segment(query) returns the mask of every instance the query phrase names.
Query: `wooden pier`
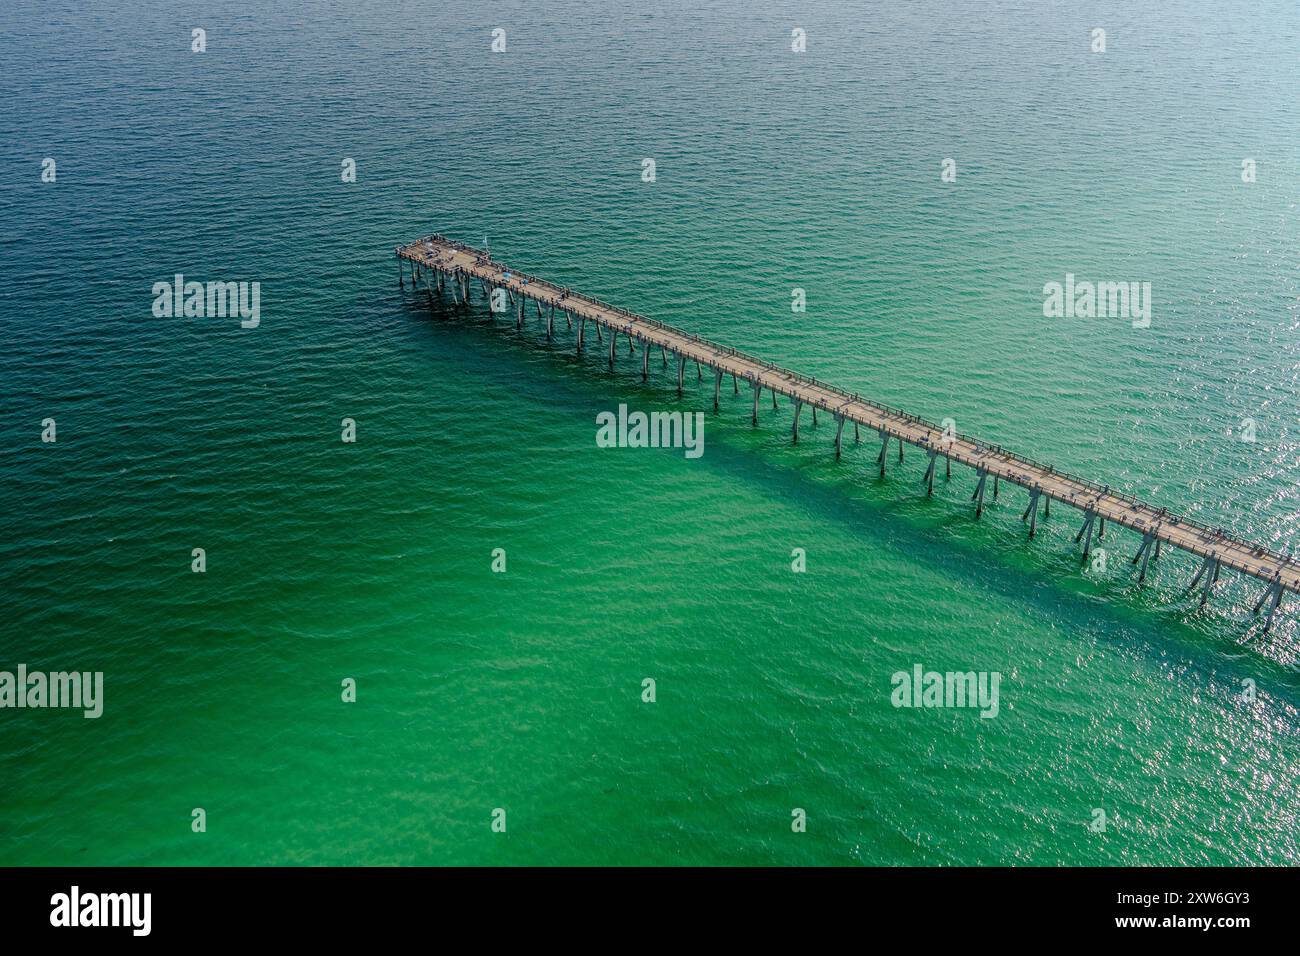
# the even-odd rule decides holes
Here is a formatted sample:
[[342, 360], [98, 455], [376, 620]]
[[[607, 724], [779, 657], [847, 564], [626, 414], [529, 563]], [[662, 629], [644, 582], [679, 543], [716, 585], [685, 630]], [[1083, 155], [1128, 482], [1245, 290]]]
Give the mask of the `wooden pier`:
[[1253, 613], [1267, 606], [1266, 634], [1285, 592], [1300, 592], [1300, 563], [1280, 553], [1207, 527], [1091, 481], [1059, 471], [976, 438], [945, 430], [939, 425], [642, 316], [514, 270], [491, 259], [488, 253], [436, 235], [397, 248], [399, 283], [405, 284], [408, 263], [412, 287], [451, 293], [456, 303], [468, 303], [475, 280], [487, 295], [502, 289], [517, 323], [522, 325], [529, 302], [546, 323], [548, 339], [554, 335], [557, 312], [567, 328], [576, 329], [576, 349], [587, 347], [586, 324], [592, 322], [613, 366], [619, 335], [641, 346], [642, 375], [647, 377], [651, 348], [660, 348], [664, 363], [675, 356], [677, 389], [683, 391], [686, 364], [695, 362], [699, 381], [704, 368], [711, 370], [715, 411], [724, 379], [730, 375], [734, 392], [743, 381], [753, 394], [752, 418], [757, 425], [764, 389], [775, 405], [777, 395], [787, 396], [794, 409], [792, 440], [798, 442], [801, 413], [809, 405], [814, 421], [819, 408], [836, 422], [834, 448], [839, 458], [845, 426], [852, 422], [856, 438], [864, 427], [881, 442], [877, 463], [881, 477], [886, 474], [891, 442], [897, 443], [900, 463], [906, 444], [922, 451], [928, 461], [923, 481], [930, 495], [939, 458], [947, 476], [953, 461], [976, 471], [975, 518], [981, 517], [990, 476], [995, 499], [1003, 481], [1026, 489], [1029, 501], [1022, 517], [1034, 537], [1041, 502], [1045, 518], [1053, 500], [1081, 510], [1084, 520], [1074, 541], [1082, 541], [1085, 561], [1095, 538], [1102, 540], [1107, 522], [1136, 531], [1143, 539], [1131, 563], [1140, 565], [1139, 582], [1145, 578], [1149, 559], [1158, 558], [1163, 545], [1171, 545], [1198, 556], [1202, 562], [1188, 589], [1200, 587], [1200, 604], [1204, 604], [1225, 567], [1267, 583]]

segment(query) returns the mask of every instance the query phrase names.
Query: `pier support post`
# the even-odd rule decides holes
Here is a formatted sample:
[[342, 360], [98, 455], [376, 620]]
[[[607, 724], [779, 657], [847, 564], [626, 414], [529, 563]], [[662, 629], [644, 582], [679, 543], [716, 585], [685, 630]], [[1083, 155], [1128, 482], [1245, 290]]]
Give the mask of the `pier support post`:
[[643, 362], [642, 373], [643, 381], [648, 380], [648, 365], [650, 350], [648, 344], [643, 350]]
[[814, 404], [812, 408], [812, 423], [815, 428], [817, 425], [817, 406]]
[[1085, 562], [1089, 555], [1094, 526], [1097, 516], [1095, 511], [1090, 509], [1085, 512], [1086, 516], [1084, 522], [1075, 538], [1076, 545], [1086, 532], [1087, 538], [1084, 544], [1083, 557]]
[[666, 346], [661, 346], [662, 367], [666, 369], [668, 366], [668, 351]]
[[993, 491], [993, 498], [996, 502], [999, 496], [999, 476], [995, 474], [994, 476]]
[[522, 329], [524, 317], [524, 299], [522, 294], [518, 297], [517, 304], [517, 329]]
[[553, 309], [547, 314], [546, 335], [547, 341], [552, 340], [553, 331], [554, 313]]
[[1030, 518], [1029, 535], [1031, 539], [1035, 536], [1038, 506], [1038, 502], [1041, 495], [1041, 487], [1035, 486], [1030, 493], [1030, 500], [1025, 512], [1022, 516], [1022, 522]]
[[855, 443], [860, 442], [859, 422], [855, 421], [854, 425], [854, 429]]
[[1215, 553], [1205, 557], [1201, 566], [1188, 588], [1189, 591], [1195, 588], [1198, 582], [1204, 577], [1204, 584], [1202, 585], [1199, 606], [1203, 607], [1211, 593], [1214, 585], [1218, 580], [1221, 564]]
[[616, 348], [616, 342], [617, 334], [615, 330], [611, 328], [611, 334], [609, 342], [609, 355], [608, 359], [610, 369], [614, 368]]
[[752, 381], [753, 393], [753, 401], [752, 424], [757, 426], [758, 420], [757, 414], [759, 401], [761, 393], [761, 386], [757, 380]]
[[579, 355], [582, 352], [584, 343], [585, 327], [586, 320], [585, 317], [580, 317], [576, 346], [576, 351]]
[[1139, 585], [1144, 582], [1148, 564], [1151, 554], [1151, 546], [1148, 544], [1144, 551], [1138, 578]]
[[975, 518], [977, 520], [981, 517], [983, 505], [985, 488], [988, 472], [982, 468], [978, 470], [979, 480], [975, 491], [972, 495], [972, 500], [977, 503]]
[[684, 371], [686, 356], [678, 354], [677, 382], [677, 392], [679, 397], [683, 394]]
[[1212, 592], [1214, 586], [1218, 580], [1221, 567], [1221, 562], [1216, 556], [1212, 561], [1211, 567], [1205, 578], [1205, 582], [1202, 589], [1202, 594], [1200, 605], [1203, 606]]
[[1212, 556], [1207, 556], [1203, 558], [1202, 563], [1193, 578], [1188, 587], [1189, 591], [1195, 588], [1202, 577], [1210, 567], [1213, 561]]
[[1274, 586], [1273, 597], [1267, 615], [1263, 634], [1267, 634], [1271, 628], [1273, 618], [1282, 598], [1282, 587], [1279, 580]]
[[898, 440], [898, 462], [901, 464], [904, 460], [904, 447], [905, 443], [901, 437]]
[[879, 473], [881, 478], [885, 477], [886, 473], [886, 467], [887, 453], [890, 436], [888, 432], [884, 431], [879, 432], [882, 442], [882, 446], [878, 457], [878, 461], [880, 470]]
[[836, 414], [837, 427], [835, 441], [836, 459], [839, 460], [842, 452], [842, 435], [846, 419], [843, 415]]
[[951, 458], [949, 455], [945, 455], [945, 481], [950, 480], [951, 476], [950, 468], [951, 464]]
[[1097, 536], [1099, 541], [1104, 540], [1105, 518], [1099, 515], [1098, 520], [1098, 532]]
[[1258, 615], [1264, 603], [1271, 597], [1273, 590], [1273, 584], [1270, 582], [1265, 591], [1254, 606], [1252, 612], [1253, 615]]
[[796, 399], [794, 402], [794, 412], [792, 424], [792, 440], [795, 445], [798, 441], [798, 432], [799, 420], [803, 404], [801, 400]]
[[738, 385], [738, 379], [737, 375], [733, 372], [733, 394], [737, 396], [739, 392]]
[[720, 385], [724, 374], [722, 370], [715, 368], [714, 371], [715, 384], [714, 393], [714, 406], [715, 414], [719, 409], [719, 403]]
[[453, 275], [451, 280], [452, 284], [452, 293], [453, 303], [456, 305], [460, 305], [460, 301], [457, 290], [457, 286], [460, 284], [457, 276]]
[[937, 449], [931, 448], [928, 452], [928, 464], [923, 481], [926, 483], [927, 491], [927, 497], [932, 496], [933, 482], [933, 478], [938, 454]]
[[399, 288], [404, 288], [404, 271], [403, 263], [404, 261], [402, 257], [398, 256], [399, 272]]
[[1137, 565], [1141, 560], [1141, 567], [1138, 580], [1138, 584], [1144, 581], [1148, 563], [1155, 538], [1155, 529], [1145, 531], [1142, 543], [1138, 551], [1133, 558], [1131, 564]]
[[1270, 602], [1263, 633], [1267, 634], [1271, 628], [1272, 621], [1276, 610], [1280, 602], [1283, 590], [1279, 572], [1274, 578], [1263, 595], [1254, 607], [1253, 614], [1258, 615], [1261, 608], [1266, 601]]

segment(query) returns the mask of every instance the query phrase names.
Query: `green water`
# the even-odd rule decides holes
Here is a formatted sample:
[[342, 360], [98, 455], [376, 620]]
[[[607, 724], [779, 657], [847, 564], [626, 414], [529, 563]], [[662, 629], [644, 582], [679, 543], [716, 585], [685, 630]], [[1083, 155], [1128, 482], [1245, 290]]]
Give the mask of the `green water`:
[[[1128, 561], [1139, 539], [1108, 530], [1106, 572], [1080, 569], [1074, 513], [1061, 508], [1026, 542], [1023, 493], [1009, 489], [974, 523], [966, 469], [923, 496], [919, 453], [878, 480], [869, 436], [835, 462], [827, 418], [790, 445], [791, 410], [724, 393], [715, 417], [708, 381], [677, 399], [673, 371], [623, 355], [611, 374], [599, 348], [577, 358], [571, 334], [436, 303], [398, 287], [393, 245], [436, 230], [491, 249], [505, 262], [1104, 482], [1286, 551], [1294, 543], [1300, 454], [1294, 389], [1300, 365], [1296, 5], [1269, 1], [1227, 11], [1205, 0], [1150, 4], [920, 2], [894, 6], [691, 4], [510, 3], [431, 10], [420, 4], [13, 4], [1, 11], [0, 310], [0, 508], [0, 668], [103, 670], [105, 714], [0, 709], [0, 864], [1227, 864], [1295, 862], [1300, 687], [1294, 607], [1264, 637], [1249, 615], [1259, 589], [1227, 578], [1204, 612], [1183, 594], [1195, 563], [1168, 551], [1140, 589]], [[618, 408], [708, 411], [704, 454], [595, 447], [595, 415]], [[1116, 319], [1044, 319], [1042, 286], [1067, 274], [1153, 284], [1151, 328]], [[151, 286], [174, 275], [262, 282], [261, 321], [153, 318]], [[891, 674], [914, 666], [1002, 673], [1000, 713], [892, 707]], [[789, 52], [791, 27], [808, 30], [808, 53]], [[191, 27], [207, 29], [208, 52], [189, 52]], [[1087, 49], [1095, 26], [1109, 31], [1104, 55]], [[44, 156], [58, 160], [56, 184], [39, 181]], [[488, 50], [495, 26], [507, 29], [507, 53]], [[807, 290], [807, 313], [790, 312], [792, 288]], [[939, 181], [944, 157], [957, 159], [957, 183]], [[41, 443], [42, 419], [57, 419], [57, 443]], [[189, 571], [194, 547], [207, 550], [207, 573]], [[340, 182], [342, 158], [357, 160], [357, 182]], [[791, 832], [791, 809], [807, 810], [807, 833]], [[343, 417], [357, 421], [357, 443], [339, 440]], [[492, 549], [506, 549], [508, 572], [491, 573]], [[492, 809], [507, 809], [507, 833], [491, 832]], [[806, 549], [807, 573], [791, 572], [792, 549]]]

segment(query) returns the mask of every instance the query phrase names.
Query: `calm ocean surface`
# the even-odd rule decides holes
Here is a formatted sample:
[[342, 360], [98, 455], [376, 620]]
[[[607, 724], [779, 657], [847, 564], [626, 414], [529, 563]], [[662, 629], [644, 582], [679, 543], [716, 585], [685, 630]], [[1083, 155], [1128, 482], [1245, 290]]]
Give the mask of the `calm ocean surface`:
[[[1110, 530], [1108, 571], [1081, 570], [1074, 512], [1058, 509], [1028, 544], [1015, 489], [972, 521], [972, 473], [959, 467], [925, 499], [920, 454], [877, 479], [869, 436], [835, 462], [827, 417], [792, 447], [788, 405], [750, 425], [748, 395], [729, 395], [714, 417], [708, 383], [677, 398], [671, 371], [574, 353], [571, 335], [450, 309], [398, 288], [393, 246], [434, 231], [491, 248], [505, 262], [1055, 464], [1287, 551], [1300, 531], [1300, 226], [1300, 8], [1291, 0], [1247, 4], [936, 0], [900, 4], [592, 3], [6, 3], [0, 11], [0, 510], [0, 669], [103, 670], [105, 714], [0, 709], [0, 864], [1273, 864], [1297, 862], [1300, 695], [1295, 607], [1264, 637], [1247, 625], [1259, 589], [1228, 576], [1204, 612], [1182, 594], [1196, 564], [1169, 551], [1141, 589], [1129, 564], [1138, 537]], [[708, 411], [705, 452], [596, 449], [594, 416], [618, 408]], [[1151, 328], [1116, 319], [1044, 319], [1042, 287], [1065, 276], [1153, 284]], [[1001, 713], [892, 707], [890, 674], [913, 668], [1001, 672]], [[262, 321], [153, 317], [151, 287], [179, 272], [192, 279], [260, 281]], [[190, 53], [191, 28], [207, 30], [207, 53]], [[509, 811], [505, 836], [488, 828], [495, 807]], [[341, 418], [357, 420], [357, 443], [340, 442]], [[808, 573], [790, 572], [791, 549], [806, 549]], [[807, 53], [789, 51], [794, 26], [808, 31]], [[1092, 28], [1107, 29], [1106, 53], [1089, 52]], [[507, 30], [507, 53], [489, 51], [493, 27]], [[807, 290], [807, 313], [791, 314], [792, 288]], [[42, 419], [57, 419], [57, 444], [41, 443]], [[944, 157], [958, 161], [957, 183], [939, 181]], [[207, 549], [207, 573], [189, 571], [194, 547]], [[641, 703], [642, 678], [656, 678], [657, 703]], [[345, 677], [359, 682], [356, 704], [339, 701]], [[42, 158], [57, 160], [57, 183], [41, 183]], [[508, 573], [489, 571], [496, 547], [507, 549]], [[190, 832], [194, 807], [207, 810], [207, 833]], [[808, 811], [807, 833], [791, 832], [794, 807]]]

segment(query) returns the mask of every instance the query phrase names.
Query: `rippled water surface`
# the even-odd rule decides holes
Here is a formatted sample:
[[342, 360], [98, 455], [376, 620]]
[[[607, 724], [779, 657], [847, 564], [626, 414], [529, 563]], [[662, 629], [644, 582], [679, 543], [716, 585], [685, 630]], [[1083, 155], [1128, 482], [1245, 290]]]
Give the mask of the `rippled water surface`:
[[[1139, 539], [1108, 530], [1106, 571], [1080, 569], [1074, 513], [1061, 508], [1026, 542], [1023, 493], [1009, 489], [974, 523], [965, 468], [924, 498], [920, 454], [876, 477], [874, 441], [850, 442], [836, 463], [826, 417], [790, 445], [790, 411], [724, 392], [715, 417], [708, 382], [676, 397], [674, 372], [624, 356], [610, 373], [598, 348], [576, 357], [571, 333], [450, 308], [397, 285], [394, 245], [434, 231], [482, 243], [508, 263], [939, 421], [1287, 551], [1297, 534], [1300, 204], [1296, 61], [1300, 11], [1293, 2], [1098, 4], [932, 0], [903, 4], [589, 3], [6, 3], [0, 13], [0, 312], [7, 332], [0, 354], [0, 668], [103, 670], [104, 717], [49, 710], [0, 710], [0, 863], [1198, 864], [1295, 862], [1300, 751], [1294, 607], [1265, 636], [1249, 624], [1258, 588], [1228, 578], [1204, 612], [1183, 593], [1195, 563], [1169, 551], [1141, 589], [1128, 562]], [[595, 448], [595, 415], [618, 407], [708, 412], [704, 453]], [[914, 666], [1002, 673], [1000, 713], [892, 707], [890, 675]], [[1065, 277], [1153, 283], [1153, 322], [1043, 318], [1042, 286]], [[261, 322], [152, 316], [152, 285], [175, 275], [261, 282]], [[808, 52], [789, 52], [792, 27], [808, 31]], [[492, 28], [507, 29], [507, 53], [489, 52]], [[207, 30], [207, 53], [189, 52], [194, 26]], [[507, 834], [488, 828], [495, 807], [508, 809]], [[207, 573], [189, 572], [194, 547], [207, 549]], [[490, 572], [492, 549], [507, 550], [508, 573]], [[207, 810], [207, 833], [190, 832], [192, 808]], [[40, 442], [42, 419], [57, 419], [57, 443]], [[342, 418], [356, 419], [358, 442], [340, 442]], [[57, 183], [39, 181], [45, 156], [57, 159]], [[791, 313], [792, 288], [807, 290], [807, 313]], [[792, 549], [806, 549], [807, 574], [790, 572]], [[339, 700], [345, 677], [359, 682], [355, 705]], [[1108, 30], [1105, 54], [1088, 51], [1097, 26]], [[957, 183], [939, 181], [945, 157], [957, 160]], [[791, 832], [794, 807], [808, 811], [807, 833]], [[657, 703], [641, 702], [643, 678], [657, 680]]]

